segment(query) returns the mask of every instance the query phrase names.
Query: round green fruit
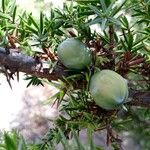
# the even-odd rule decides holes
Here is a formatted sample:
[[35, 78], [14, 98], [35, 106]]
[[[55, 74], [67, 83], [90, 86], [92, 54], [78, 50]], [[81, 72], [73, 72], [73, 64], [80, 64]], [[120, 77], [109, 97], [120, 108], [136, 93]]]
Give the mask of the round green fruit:
[[58, 46], [57, 53], [60, 60], [63, 64], [65, 66], [70, 69], [76, 69], [78, 70], [83, 69], [90, 65], [91, 63], [92, 58], [91, 53], [91, 51], [87, 48], [85, 44], [84, 44], [80, 41], [74, 38], [69, 38], [64, 41]]
[[91, 77], [90, 86], [90, 91], [91, 95], [98, 106], [103, 107], [101, 108], [109, 110], [118, 108], [118, 106], [119, 106], [125, 102], [128, 97], [128, 87], [126, 79], [125, 80], [122, 76], [115, 72], [111, 70], [103, 70], [96, 73]]

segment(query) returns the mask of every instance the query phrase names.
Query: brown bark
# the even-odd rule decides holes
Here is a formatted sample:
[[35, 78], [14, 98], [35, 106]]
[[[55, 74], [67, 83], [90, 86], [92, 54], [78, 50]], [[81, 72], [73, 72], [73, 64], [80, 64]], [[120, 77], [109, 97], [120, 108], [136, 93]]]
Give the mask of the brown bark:
[[130, 91], [130, 97], [133, 99], [131, 101], [126, 104], [128, 104], [132, 106], [136, 106], [149, 107], [150, 109], [150, 91]]
[[64, 69], [62, 65], [60, 63], [56, 63], [58, 64], [53, 69], [52, 73], [49, 73], [49, 68], [45, 67], [44, 61], [38, 61], [37, 59], [30, 56], [25, 55], [16, 51], [12, 49], [10, 49], [10, 54], [7, 54], [4, 48], [0, 48], [0, 67], [4, 67], [14, 73], [15, 72], [23, 72], [27, 74], [42, 78], [45, 78], [49, 80], [56, 80], [60, 78], [66, 74]]

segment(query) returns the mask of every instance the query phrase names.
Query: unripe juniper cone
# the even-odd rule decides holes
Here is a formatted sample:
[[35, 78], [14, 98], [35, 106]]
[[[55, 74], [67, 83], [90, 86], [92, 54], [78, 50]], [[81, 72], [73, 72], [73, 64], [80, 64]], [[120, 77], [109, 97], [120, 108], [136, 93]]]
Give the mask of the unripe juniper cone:
[[92, 59], [91, 52], [87, 46], [85, 44], [78, 40], [74, 38], [69, 38], [64, 41], [58, 46], [57, 53], [60, 60], [63, 64], [65, 66], [70, 69], [74, 69], [79, 70], [83, 69], [87, 67], [91, 64]]
[[125, 80], [122, 76], [115, 72], [111, 70], [103, 70], [96, 73], [91, 77], [90, 86], [90, 91], [91, 95], [93, 98], [96, 104], [102, 108], [108, 110], [116, 109], [117, 108], [125, 102], [128, 97], [128, 87], [126, 79]]

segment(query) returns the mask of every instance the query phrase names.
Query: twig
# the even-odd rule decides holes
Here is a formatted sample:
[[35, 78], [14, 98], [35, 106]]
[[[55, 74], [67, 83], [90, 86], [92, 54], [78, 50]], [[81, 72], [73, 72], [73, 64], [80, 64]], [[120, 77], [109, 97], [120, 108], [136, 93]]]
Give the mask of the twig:
[[[54, 80], [61, 79], [62, 77], [66, 75], [66, 73], [64, 67], [59, 63], [57, 63], [57, 64], [53, 70], [52, 74], [47, 71], [48, 68], [44, 68], [45, 65], [44, 64], [41, 68], [41, 63], [34, 58], [33, 57], [24, 55], [24, 54], [13, 51], [10, 48], [10, 54], [7, 54], [4, 48], [0, 48], [0, 66], [5, 66], [11, 71], [9, 72], [14, 72], [18, 71], [19, 72], [23, 72], [27, 74], [28, 74], [41, 78], [45, 78], [49, 80]], [[44, 61], [43, 63], [45, 63]]]
[[130, 97], [132, 97], [132, 100], [126, 104], [133, 106], [131, 105], [135, 106], [139, 106], [146, 107], [150, 108], [150, 91], [144, 91], [146, 92], [138, 91], [130, 91]]

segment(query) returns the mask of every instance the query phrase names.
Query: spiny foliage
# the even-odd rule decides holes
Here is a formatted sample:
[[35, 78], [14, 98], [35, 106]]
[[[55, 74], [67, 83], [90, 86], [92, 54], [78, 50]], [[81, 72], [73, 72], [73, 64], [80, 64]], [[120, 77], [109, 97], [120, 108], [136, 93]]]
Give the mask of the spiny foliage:
[[[147, 126], [147, 122], [149, 122], [150, 116], [149, 110], [145, 108], [136, 108], [126, 105], [127, 109], [127, 112], [122, 109], [121, 110], [107, 111], [100, 108], [95, 104], [89, 93], [89, 82], [92, 75], [99, 69], [110, 69], [116, 71], [128, 80], [129, 82], [130, 89], [136, 90], [149, 91], [150, 87], [150, 15], [150, 2], [147, 0], [136, 0], [131, 1], [127, 0], [120, 2], [113, 0], [83, 0], [67, 1], [64, 5], [63, 10], [50, 8], [50, 14], [46, 14], [43, 12], [39, 12], [39, 18], [35, 18], [31, 13], [23, 12], [18, 9], [14, 1], [2, 0], [0, 10], [0, 45], [7, 49], [12, 48], [20, 50], [24, 53], [31, 56], [36, 57], [49, 62], [49, 68], [54, 67], [57, 62], [57, 47], [63, 40], [69, 37], [76, 37], [88, 46], [91, 50], [93, 54], [93, 60], [90, 67], [82, 71], [74, 71], [65, 68], [68, 73], [68, 77], [63, 77], [63, 81], [55, 82], [51, 81], [51, 84], [55, 85], [59, 90], [53, 97], [56, 103], [60, 105], [61, 111], [66, 113], [67, 117], [61, 114], [55, 122], [56, 128], [59, 127], [64, 132], [62, 141], [63, 146], [68, 148], [67, 142], [65, 139], [73, 130], [78, 131], [84, 128], [88, 128], [94, 132], [98, 130], [107, 129], [107, 143], [115, 143], [115, 146], [119, 147], [120, 143], [116, 133], [112, 132], [112, 129], [119, 132], [124, 131], [133, 130], [133, 125], [135, 131], [132, 131], [136, 137], [139, 133], [139, 128], [142, 132], [142, 137], [143, 141], [141, 144], [145, 149], [150, 147], [149, 143], [143, 142], [149, 139], [149, 126]], [[43, 142], [46, 144], [57, 143], [61, 142], [57, 138], [58, 129], [53, 130], [55, 136], [48, 136]], [[30, 80], [28, 85], [36, 85], [43, 84], [44, 80], [33, 77], [27, 76], [26, 80]], [[84, 149], [77, 138], [77, 144], [82, 149]], [[7, 133], [3, 135], [6, 137]]]

